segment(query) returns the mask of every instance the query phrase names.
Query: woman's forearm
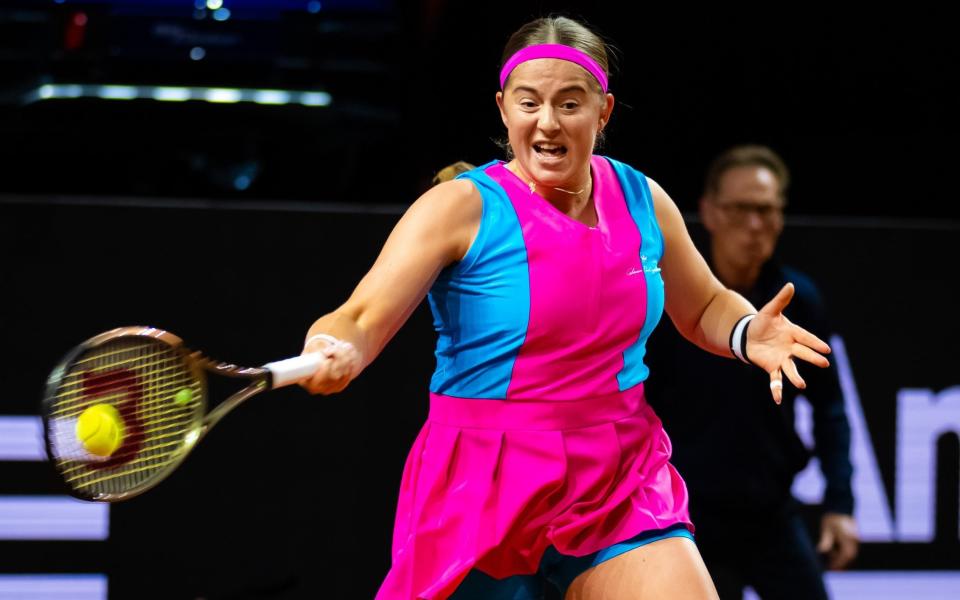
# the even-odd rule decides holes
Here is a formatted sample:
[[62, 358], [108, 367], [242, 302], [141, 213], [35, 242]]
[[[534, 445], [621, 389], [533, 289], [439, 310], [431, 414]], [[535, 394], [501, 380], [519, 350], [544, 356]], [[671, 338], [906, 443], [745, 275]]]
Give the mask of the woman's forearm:
[[731, 332], [739, 319], [748, 314], [754, 314], [758, 312], [756, 308], [740, 294], [732, 290], [725, 288], [715, 294], [706, 307], [701, 316], [689, 339], [702, 348], [712, 353], [726, 357], [733, 357], [729, 346]]

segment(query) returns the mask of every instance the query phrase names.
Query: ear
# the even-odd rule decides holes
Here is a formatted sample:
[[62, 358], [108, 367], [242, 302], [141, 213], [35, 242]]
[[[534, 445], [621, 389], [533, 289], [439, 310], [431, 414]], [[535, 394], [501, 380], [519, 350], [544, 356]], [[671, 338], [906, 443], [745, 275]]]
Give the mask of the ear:
[[601, 110], [601, 114], [599, 122], [599, 130], [602, 131], [610, 119], [615, 103], [615, 99], [612, 93], [607, 93], [604, 97], [604, 104]]
[[496, 102], [500, 112], [502, 121], [505, 127], [509, 126], [506, 113], [504, 106], [504, 99], [502, 90], [496, 93]]

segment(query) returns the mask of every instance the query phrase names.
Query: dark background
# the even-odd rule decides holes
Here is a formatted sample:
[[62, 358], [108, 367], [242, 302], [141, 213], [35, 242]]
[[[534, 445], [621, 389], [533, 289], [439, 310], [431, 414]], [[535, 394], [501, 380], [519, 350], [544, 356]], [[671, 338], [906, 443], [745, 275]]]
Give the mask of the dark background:
[[[3, 337], [0, 414], [34, 415], [47, 371], [69, 347], [106, 328], [137, 323], [169, 329], [216, 358], [254, 365], [298, 352], [307, 324], [344, 300], [374, 257], [400, 212], [424, 189], [434, 171], [458, 158], [481, 163], [502, 156], [495, 140], [504, 135], [494, 103], [500, 51], [510, 32], [532, 17], [556, 11], [584, 18], [612, 41], [620, 58], [610, 86], [619, 101], [604, 152], [636, 166], [662, 183], [686, 213], [694, 212], [704, 169], [711, 156], [734, 142], [766, 142], [784, 155], [795, 175], [783, 252], [790, 263], [818, 275], [850, 353], [888, 497], [894, 498], [896, 393], [904, 387], [943, 389], [958, 384], [950, 344], [960, 333], [946, 285], [956, 268], [958, 223], [953, 197], [958, 69], [958, 47], [947, 12], [916, 6], [843, 12], [813, 5], [704, 11], [691, 5], [600, 8], [600, 3], [343, 2], [311, 15], [298, 3], [225, 2], [234, 15], [224, 22], [196, 18], [193, 2], [0, 3], [0, 333]], [[146, 496], [112, 508], [109, 542], [0, 542], [0, 570], [6, 573], [107, 572], [112, 598], [370, 598], [388, 566], [394, 502], [405, 455], [425, 415], [433, 336], [423, 305], [374, 365], [341, 396], [313, 399], [294, 389], [255, 399], [218, 427], [173, 477]], [[85, 99], [23, 102], [42, 83], [226, 86], [328, 91], [334, 98], [329, 108]], [[941, 441], [936, 542], [929, 544], [868, 544], [857, 569], [959, 569], [956, 435]], [[46, 464], [2, 463], [0, 494], [62, 492]], [[198, 62], [188, 57], [201, 39], [207, 56]], [[87, 17], [83, 33], [70, 26], [79, 11]]]
[[[952, 188], [958, 126], [958, 44], [947, 9], [915, 5], [882, 10], [876, 5], [856, 9], [814, 4], [704, 9], [691, 4], [602, 6], [595, 2], [397, 2], [381, 0], [325, 2], [317, 15], [302, 10], [306, 2], [234, 2], [231, 20], [195, 19], [192, 0], [170, 0], [82, 3], [37, 0], [0, 11], [0, 83], [7, 102], [0, 111], [0, 192], [254, 198], [409, 205], [437, 169], [458, 158], [483, 163], [502, 154], [494, 141], [504, 134], [494, 103], [500, 54], [508, 35], [531, 17], [557, 12], [584, 19], [617, 48], [611, 87], [618, 101], [605, 152], [631, 163], [662, 183], [684, 210], [693, 210], [709, 158], [732, 143], [766, 142], [782, 153], [795, 172], [791, 212], [816, 215], [957, 218]], [[194, 85], [327, 90], [334, 98], [330, 108], [79, 100], [21, 103], [24, 93], [45, 82]], [[240, 171], [252, 174], [249, 186], [239, 191], [233, 184]], [[207, 54], [202, 61], [189, 60], [190, 48], [200, 45]], [[70, 27], [78, 12], [87, 17], [84, 28]]]

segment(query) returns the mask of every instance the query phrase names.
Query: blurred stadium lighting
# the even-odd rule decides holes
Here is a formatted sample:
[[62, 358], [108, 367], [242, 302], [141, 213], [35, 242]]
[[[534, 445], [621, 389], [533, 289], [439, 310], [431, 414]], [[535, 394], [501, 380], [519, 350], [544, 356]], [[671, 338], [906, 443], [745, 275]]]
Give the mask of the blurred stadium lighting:
[[230, 103], [247, 102], [265, 105], [297, 105], [313, 107], [326, 107], [332, 105], [332, 98], [329, 93], [320, 91], [298, 91], [294, 90], [212, 87], [100, 85], [71, 84], [45, 84], [24, 94], [22, 103], [27, 104], [49, 100], [60, 100], [84, 98], [95, 98], [113, 100], [127, 100], [186, 101], [190, 100], [214, 103]]

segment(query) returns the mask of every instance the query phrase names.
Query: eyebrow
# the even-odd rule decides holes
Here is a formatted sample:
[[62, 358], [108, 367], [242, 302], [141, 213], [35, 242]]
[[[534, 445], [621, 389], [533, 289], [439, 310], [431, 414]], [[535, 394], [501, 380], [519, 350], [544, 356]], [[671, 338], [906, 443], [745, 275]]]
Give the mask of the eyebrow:
[[[584, 87], [578, 84], [567, 86], [559, 90], [558, 93], [561, 94], [572, 92], [581, 92], [586, 93], [587, 91]], [[533, 88], [526, 86], [519, 86], [514, 88], [513, 92], [519, 92], [523, 91], [535, 94], [536, 95], [540, 95], [539, 91]]]

